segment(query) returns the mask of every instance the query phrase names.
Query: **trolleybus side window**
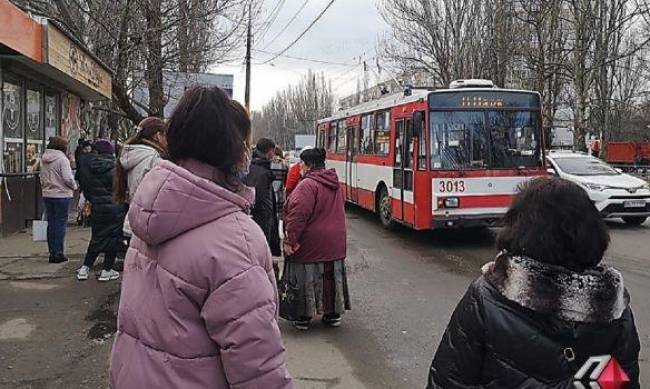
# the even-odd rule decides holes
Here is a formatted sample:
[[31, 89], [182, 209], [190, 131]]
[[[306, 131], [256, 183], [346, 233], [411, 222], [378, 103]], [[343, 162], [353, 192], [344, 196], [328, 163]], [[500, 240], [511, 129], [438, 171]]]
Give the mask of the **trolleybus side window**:
[[329, 129], [327, 137], [327, 151], [330, 152], [334, 152], [336, 148], [336, 125], [335, 123], [331, 123]]
[[318, 131], [317, 147], [323, 148], [325, 147], [326, 133], [326, 129], [322, 128], [321, 127]]
[[385, 111], [376, 114], [376, 128], [374, 132], [374, 150], [375, 154], [387, 155], [389, 151], [390, 143], [390, 111]]
[[342, 120], [337, 122], [337, 141], [336, 152], [339, 153], [344, 153], [346, 149], [346, 127], [345, 120]]
[[413, 135], [411, 120], [407, 118], [405, 122], [406, 130], [406, 139], [404, 140], [408, 142], [408, 145], [406, 147], [406, 154], [404, 155], [405, 165], [405, 169], [413, 169], [413, 157], [415, 142], [414, 133]]
[[426, 170], [426, 157], [427, 159], [426, 150], [426, 127], [424, 121], [424, 113], [419, 111], [414, 113], [413, 118], [413, 133], [416, 138], [417, 136], [419, 147], [417, 161], [417, 166], [418, 170]]
[[374, 118], [373, 114], [362, 115], [361, 122], [361, 145], [360, 152], [363, 154], [373, 154], [373, 141], [372, 134], [373, 136]]

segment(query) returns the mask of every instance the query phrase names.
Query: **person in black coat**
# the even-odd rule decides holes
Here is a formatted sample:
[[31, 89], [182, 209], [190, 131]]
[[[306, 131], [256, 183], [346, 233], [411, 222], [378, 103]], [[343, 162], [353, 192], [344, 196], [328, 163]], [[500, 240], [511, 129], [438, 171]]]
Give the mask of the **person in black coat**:
[[[455, 310], [432, 362], [428, 379], [427, 389], [515, 389], [561, 389], [577, 387], [574, 377], [592, 356], [612, 356], [630, 379], [628, 389], [640, 389], [638, 363], [640, 344], [627, 291], [620, 272], [608, 265], [599, 265], [609, 242], [609, 234], [598, 212], [583, 189], [568, 181], [557, 178], [540, 178], [528, 183], [516, 197], [504, 220], [504, 227], [497, 236], [497, 259], [482, 268], [483, 275], [473, 282]], [[582, 387], [591, 387], [588, 381], [593, 368], [589, 368]]]
[[90, 271], [100, 253], [104, 254], [103, 270], [98, 278], [99, 281], [106, 281], [118, 279], [120, 274], [113, 269], [116, 256], [123, 248], [123, 241], [122, 228], [126, 212], [125, 206], [114, 202], [112, 197], [113, 177], [116, 161], [112, 144], [105, 140], [98, 140], [95, 144], [96, 153], [89, 154], [88, 160], [84, 162], [78, 171], [81, 190], [88, 201], [92, 204], [91, 223], [91, 239], [83, 265], [77, 272], [77, 279], [82, 280], [88, 279]]
[[252, 155], [252, 159], [249, 173], [245, 180], [246, 185], [250, 186], [255, 188], [255, 202], [252, 212], [252, 217], [262, 230], [270, 247], [273, 256], [280, 256], [281, 252], [278, 226], [277, 207], [274, 191], [272, 184], [276, 178], [271, 169], [271, 163], [275, 153], [275, 144], [271, 139], [261, 138], [257, 143]]

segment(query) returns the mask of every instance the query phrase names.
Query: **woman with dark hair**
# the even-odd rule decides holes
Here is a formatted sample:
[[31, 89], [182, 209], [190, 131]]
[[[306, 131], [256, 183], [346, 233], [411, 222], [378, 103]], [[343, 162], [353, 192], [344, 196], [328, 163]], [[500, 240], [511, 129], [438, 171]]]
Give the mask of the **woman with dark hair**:
[[87, 168], [82, 170], [80, 185], [85, 197], [92, 205], [92, 213], [90, 218], [91, 232], [91, 238], [83, 264], [77, 271], [77, 279], [81, 281], [87, 280], [94, 264], [100, 254], [104, 253], [103, 268], [97, 280], [104, 282], [119, 279], [119, 273], [113, 269], [117, 253], [121, 251], [123, 247], [122, 225], [124, 221], [126, 210], [125, 206], [114, 202], [112, 196], [114, 170], [116, 163], [114, 145], [108, 140], [101, 139], [96, 141], [94, 145], [96, 153], [91, 153], [87, 162]]
[[67, 261], [64, 252], [64, 246], [69, 209], [74, 193], [77, 187], [69, 159], [66, 155], [68, 142], [64, 137], [51, 137], [46, 150], [43, 154], [41, 161], [41, 168], [40, 179], [42, 190], [42, 194], [46, 208], [48, 224], [47, 229], [47, 237], [50, 263], [59, 263]]
[[483, 275], [472, 284], [454, 312], [433, 360], [429, 375], [427, 389], [484, 388], [572, 388], [574, 377], [591, 356], [612, 356], [608, 369], [629, 377], [631, 389], [639, 389], [639, 368], [638, 361], [640, 346], [628, 295], [620, 272], [609, 266], [600, 264], [609, 242], [609, 234], [598, 212], [583, 189], [568, 181], [557, 178], [540, 178], [529, 183], [516, 197], [504, 220], [504, 228], [498, 233], [496, 260], [484, 266]]
[[324, 149], [307, 149], [300, 154], [301, 174], [303, 178], [288, 198], [284, 216], [284, 224], [286, 235], [284, 246], [287, 264], [287, 275], [283, 275], [283, 279], [299, 291], [295, 311], [298, 320], [294, 321], [294, 326], [300, 330], [308, 330], [311, 319], [317, 315], [323, 315], [322, 320], [327, 326], [338, 327], [341, 323], [341, 315], [350, 308], [350, 304], [344, 260], [346, 256], [346, 230], [344, 205], [345, 199], [335, 169], [325, 169], [325, 159], [326, 153]]
[[[127, 141], [121, 151], [119, 160], [115, 172], [114, 188], [113, 195], [116, 202], [124, 204], [129, 204], [143, 178], [161, 159], [166, 157], [167, 140], [164, 121], [156, 117], [147, 117], [141, 121], [137, 127], [137, 133]], [[124, 220], [123, 232], [126, 237], [130, 238], [132, 234], [128, 218]]]
[[248, 169], [251, 126], [247, 113], [231, 100], [224, 91], [215, 87], [195, 87], [185, 92], [169, 121], [167, 135], [170, 161], [162, 161], [145, 176], [130, 204], [129, 217], [133, 234], [126, 260], [118, 318], [118, 327], [111, 356], [110, 386], [115, 389], [166, 388], [203, 389], [253, 388], [290, 389], [293, 385], [285, 365], [284, 351], [277, 322], [277, 294], [270, 253], [263, 234], [250, 216], [255, 193], [242, 183]]

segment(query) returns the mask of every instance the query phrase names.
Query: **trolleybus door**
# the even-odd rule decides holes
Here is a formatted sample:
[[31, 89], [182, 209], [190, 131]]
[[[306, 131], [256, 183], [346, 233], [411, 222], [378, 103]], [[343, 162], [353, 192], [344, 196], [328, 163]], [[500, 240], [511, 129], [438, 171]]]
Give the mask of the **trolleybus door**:
[[357, 136], [357, 127], [349, 127], [347, 130], [346, 164], [346, 198], [354, 203], [358, 203], [357, 170], [356, 158], [358, 145]]
[[398, 200], [393, 202], [393, 218], [403, 221], [410, 224], [414, 224], [415, 220], [414, 215], [413, 180], [413, 148], [412, 143], [411, 123], [410, 119], [398, 119], [396, 122], [396, 132], [394, 148], [395, 152], [395, 157], [393, 173], [393, 199]]

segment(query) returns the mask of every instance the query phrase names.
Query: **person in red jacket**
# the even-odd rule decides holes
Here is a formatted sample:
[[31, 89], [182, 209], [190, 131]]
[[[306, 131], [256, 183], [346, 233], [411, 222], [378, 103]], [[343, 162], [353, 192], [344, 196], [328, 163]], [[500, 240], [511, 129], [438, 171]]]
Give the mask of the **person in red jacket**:
[[[285, 198], [289, 199], [288, 198], [291, 193], [297, 186], [301, 178], [301, 164], [297, 163], [290, 167], [289, 172], [288, 170], [285, 186]], [[311, 146], [305, 146], [301, 151], [301, 153], [312, 148]]]
[[293, 323], [297, 329], [308, 330], [311, 319], [317, 315], [323, 315], [322, 320], [327, 326], [338, 327], [341, 323], [341, 315], [350, 308], [350, 302], [344, 261], [346, 256], [346, 230], [344, 205], [345, 197], [340, 185], [335, 169], [325, 169], [325, 149], [312, 149], [302, 152], [300, 164], [303, 178], [298, 184], [289, 197], [285, 212], [285, 227], [286, 235], [284, 246], [287, 263], [287, 270], [297, 289], [298, 320]]

